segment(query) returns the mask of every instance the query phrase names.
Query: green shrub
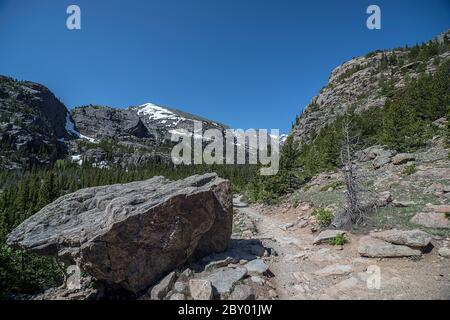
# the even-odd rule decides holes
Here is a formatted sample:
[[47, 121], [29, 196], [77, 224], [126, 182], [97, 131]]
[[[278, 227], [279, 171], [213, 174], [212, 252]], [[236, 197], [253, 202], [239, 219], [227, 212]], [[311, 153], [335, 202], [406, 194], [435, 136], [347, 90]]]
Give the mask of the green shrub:
[[344, 245], [347, 241], [344, 234], [340, 234], [329, 240], [329, 244], [332, 245], [339, 246]]
[[450, 220], [450, 212], [446, 212], [444, 215], [446, 216], [444, 217]]
[[323, 208], [315, 208], [312, 214], [316, 217], [316, 219], [320, 226], [325, 227], [329, 226], [331, 223], [334, 216], [332, 212], [330, 210]]
[[416, 171], [417, 173], [417, 169], [415, 164], [411, 164], [413, 165], [406, 166], [402, 171], [402, 174], [406, 175], [410, 175], [415, 173]]

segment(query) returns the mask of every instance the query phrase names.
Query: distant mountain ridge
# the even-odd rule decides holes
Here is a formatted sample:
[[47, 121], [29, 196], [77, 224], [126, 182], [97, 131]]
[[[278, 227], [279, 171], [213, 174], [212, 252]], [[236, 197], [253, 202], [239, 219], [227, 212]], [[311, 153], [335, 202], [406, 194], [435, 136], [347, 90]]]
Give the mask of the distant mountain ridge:
[[203, 130], [214, 128], [222, 131], [229, 127], [217, 122], [179, 110], [148, 103], [138, 106], [132, 106], [124, 109], [92, 105], [74, 108], [71, 112], [48, 88], [40, 84], [28, 81], [18, 81], [6, 76], [0, 76], [0, 169], [18, 169], [44, 165], [51, 165], [58, 159], [71, 158], [77, 161], [104, 162], [126, 166], [144, 164], [150, 161], [166, 161], [169, 157], [171, 133], [175, 130], [185, 129], [193, 132], [193, 120], [202, 121]]

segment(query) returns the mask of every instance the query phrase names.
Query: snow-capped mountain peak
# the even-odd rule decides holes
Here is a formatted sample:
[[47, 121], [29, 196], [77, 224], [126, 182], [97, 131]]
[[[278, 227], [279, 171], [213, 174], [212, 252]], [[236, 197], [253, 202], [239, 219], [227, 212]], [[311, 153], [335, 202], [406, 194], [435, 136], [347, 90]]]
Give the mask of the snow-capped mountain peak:
[[137, 107], [137, 111], [138, 115], [142, 116], [146, 116], [149, 120], [161, 121], [178, 121], [185, 120], [184, 118], [168, 109], [151, 103], [146, 103]]

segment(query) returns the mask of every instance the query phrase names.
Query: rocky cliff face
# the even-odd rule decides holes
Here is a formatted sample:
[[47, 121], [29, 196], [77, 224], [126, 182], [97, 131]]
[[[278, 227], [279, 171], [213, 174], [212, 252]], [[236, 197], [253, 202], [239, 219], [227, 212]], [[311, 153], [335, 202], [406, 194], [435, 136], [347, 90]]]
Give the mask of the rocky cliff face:
[[45, 87], [39, 84], [27, 81], [17, 81], [11, 78], [0, 76], [0, 151], [0, 169], [7, 168], [18, 168], [43, 164], [50, 164], [56, 159], [65, 156], [65, 147], [62, 141], [71, 137], [65, 128], [66, 119], [68, 112], [65, 106]]
[[428, 43], [429, 48], [423, 57], [415, 55], [416, 48], [403, 48], [374, 52], [362, 57], [355, 58], [339, 66], [332, 71], [327, 85], [311, 101], [297, 120], [291, 132], [294, 137], [301, 145], [307, 143], [324, 127], [335, 120], [337, 116], [341, 115], [350, 107], [354, 107], [357, 113], [371, 108], [382, 107], [393, 90], [397, 90], [405, 86], [406, 80], [416, 78], [423, 72], [433, 74], [441, 64], [450, 59], [450, 52], [448, 44], [450, 40], [450, 31], [447, 31]]

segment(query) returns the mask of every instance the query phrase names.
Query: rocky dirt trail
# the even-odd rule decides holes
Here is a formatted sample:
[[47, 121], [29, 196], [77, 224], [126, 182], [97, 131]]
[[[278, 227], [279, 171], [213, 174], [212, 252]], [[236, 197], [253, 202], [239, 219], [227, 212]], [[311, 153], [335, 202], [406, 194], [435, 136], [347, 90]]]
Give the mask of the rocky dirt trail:
[[303, 211], [273, 210], [269, 213], [262, 213], [259, 207], [248, 206], [238, 197], [234, 197], [235, 212], [251, 220], [254, 225], [252, 238], [260, 239], [265, 246], [275, 249], [277, 254], [264, 258], [274, 276], [268, 280], [278, 295], [276, 299], [436, 299], [450, 299], [450, 260], [439, 256], [438, 249], [448, 245], [448, 240], [444, 238], [434, 237], [432, 241], [434, 249], [418, 258], [369, 258], [361, 257], [358, 252], [358, 243], [362, 235], [346, 234], [347, 242], [343, 247], [326, 244], [313, 245], [314, 240], [317, 236], [318, 232], [313, 233], [307, 225], [310, 208], [305, 207]]

